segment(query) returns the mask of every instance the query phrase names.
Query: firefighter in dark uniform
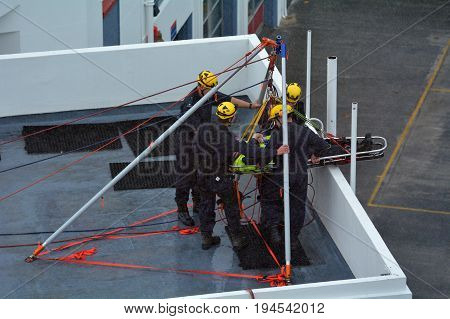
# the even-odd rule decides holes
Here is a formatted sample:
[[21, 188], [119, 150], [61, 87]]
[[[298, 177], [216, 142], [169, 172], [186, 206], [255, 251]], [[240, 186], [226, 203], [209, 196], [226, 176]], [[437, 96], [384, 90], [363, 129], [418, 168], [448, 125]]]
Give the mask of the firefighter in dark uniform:
[[[339, 146], [329, 144], [304, 125], [298, 125], [294, 120], [293, 108], [287, 104], [288, 120], [288, 137], [290, 150], [289, 155], [289, 173], [291, 236], [291, 243], [293, 247], [299, 245], [298, 237], [305, 218], [305, 213], [307, 194], [308, 177], [307, 172], [307, 163], [309, 158], [336, 155], [343, 152]], [[270, 239], [273, 245], [280, 245], [281, 239], [278, 227], [281, 221], [281, 217], [283, 214], [283, 160], [281, 155], [274, 158], [274, 163], [272, 172], [263, 174], [260, 187], [261, 203], [261, 222], [264, 228], [268, 230]], [[276, 105], [270, 110], [269, 120], [273, 121], [275, 127], [273, 131], [267, 148], [275, 148], [282, 144], [282, 105]], [[262, 134], [254, 137], [259, 140], [263, 139]]]
[[[198, 212], [199, 208], [200, 196], [197, 185], [197, 180], [193, 157], [193, 140], [197, 129], [200, 125], [211, 121], [212, 106], [226, 101], [235, 103], [238, 107], [249, 108], [257, 108], [260, 106], [256, 103], [249, 103], [240, 99], [226, 95], [218, 91], [209, 99], [181, 125], [175, 134], [175, 153], [177, 157], [176, 166], [176, 182], [175, 186], [176, 190], [175, 200], [178, 208], [178, 219], [184, 224], [192, 227], [195, 223], [189, 213], [187, 205], [189, 198], [189, 193], [192, 192], [193, 208], [194, 213]], [[212, 72], [204, 70], [198, 75], [197, 82], [197, 86], [182, 103], [180, 116], [186, 112], [206, 94], [214, 87], [218, 84], [217, 78]]]
[[233, 183], [234, 176], [228, 170], [237, 154], [245, 154], [247, 161], [264, 162], [264, 158], [270, 158], [278, 154], [283, 154], [289, 151], [288, 146], [280, 146], [274, 154], [267, 154], [268, 151], [260, 148], [257, 143], [249, 143], [241, 142], [230, 132], [229, 127], [235, 118], [236, 108], [232, 102], [223, 102], [217, 108], [217, 121], [201, 125], [197, 133], [195, 141], [195, 152], [201, 201], [200, 206], [200, 229], [202, 237], [202, 249], [207, 249], [220, 243], [220, 237], [212, 235], [216, 217], [215, 210], [216, 203], [216, 194], [222, 200], [232, 243], [233, 249], [240, 250], [248, 244], [248, 240], [241, 229], [240, 220], [240, 214], [237, 193]]

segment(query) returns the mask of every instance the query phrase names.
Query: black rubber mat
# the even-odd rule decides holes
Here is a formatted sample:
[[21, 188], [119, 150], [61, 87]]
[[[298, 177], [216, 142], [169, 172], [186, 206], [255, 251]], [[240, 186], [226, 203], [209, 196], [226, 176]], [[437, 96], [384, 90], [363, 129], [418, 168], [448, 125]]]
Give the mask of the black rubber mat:
[[[125, 137], [128, 144], [136, 156], [140, 154], [151, 142], [155, 140], [176, 121], [176, 118], [172, 116], [165, 116], [161, 117], [156, 117], [145, 124], [138, 130], [128, 133]], [[173, 133], [159, 146], [150, 154], [153, 156], [166, 156], [175, 154], [173, 144]], [[145, 119], [138, 120], [118, 122], [117, 124], [123, 134], [124, 133], [132, 129], [144, 121]]]
[[[242, 250], [236, 252], [240, 262], [239, 266], [245, 270], [252, 269], [276, 269], [278, 267], [273, 258], [268, 251], [262, 239], [257, 233], [252, 225], [248, 224], [242, 226], [243, 231], [247, 234], [250, 244]], [[300, 244], [300, 247], [291, 251], [291, 264], [294, 266], [305, 266], [310, 265], [310, 261]], [[281, 265], [285, 263], [284, 244], [280, 247], [271, 247]], [[264, 238], [268, 238], [268, 236], [263, 229], [259, 228]], [[228, 227], [225, 227], [228, 236], [230, 236]], [[270, 246], [271, 243], [266, 240]]]
[[[114, 187], [114, 191], [128, 190], [143, 189], [166, 188], [173, 188], [176, 180], [175, 175], [175, 168], [174, 161], [155, 161], [153, 162], [141, 162], [132, 170], [121, 179]], [[121, 172], [129, 163], [110, 163], [111, 176], [113, 178]]]
[[[106, 144], [113, 138], [119, 135], [119, 130], [114, 124], [77, 124], [75, 125], [67, 125], [44, 132], [43, 133], [25, 137], [25, 149], [28, 154], [34, 154], [57, 153], [72, 151], [86, 152], [94, 150]], [[52, 127], [50, 126], [23, 126], [22, 135], [25, 136]], [[101, 150], [110, 150], [121, 149], [122, 145], [120, 139], [110, 144]], [[101, 141], [105, 142], [99, 143]]]

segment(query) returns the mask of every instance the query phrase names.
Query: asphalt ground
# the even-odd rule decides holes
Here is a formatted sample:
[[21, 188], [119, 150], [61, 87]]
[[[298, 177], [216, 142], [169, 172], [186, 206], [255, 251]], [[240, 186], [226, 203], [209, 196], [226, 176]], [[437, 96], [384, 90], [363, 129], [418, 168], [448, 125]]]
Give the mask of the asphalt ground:
[[[287, 80], [300, 82], [305, 92], [306, 67], [306, 31], [312, 29], [312, 64], [311, 115], [326, 121], [326, 68], [328, 56], [338, 56], [338, 113], [337, 136], [350, 136], [351, 102], [358, 101], [358, 134], [362, 135], [367, 132], [386, 137], [390, 143], [385, 158], [377, 161], [357, 163], [357, 195], [373, 222], [406, 275], [414, 298], [447, 298], [450, 294], [450, 179], [450, 148], [448, 143], [450, 136], [450, 59], [448, 55], [450, 40], [450, 2], [441, 0], [369, 0], [365, 1], [349, 0], [298, 0], [292, 2], [280, 27], [274, 30], [265, 27], [259, 35], [274, 38], [279, 34], [286, 40], [289, 54], [287, 65]], [[348, 179], [349, 173], [348, 167], [342, 169]]]

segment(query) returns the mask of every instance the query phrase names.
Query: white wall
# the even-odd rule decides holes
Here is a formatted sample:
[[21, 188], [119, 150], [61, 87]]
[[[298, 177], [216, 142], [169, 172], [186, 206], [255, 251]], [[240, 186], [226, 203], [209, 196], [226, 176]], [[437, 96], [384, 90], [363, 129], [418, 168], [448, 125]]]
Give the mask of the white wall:
[[[26, 52], [89, 47], [103, 45], [102, 10], [102, 4], [100, 0], [79, 0], [75, 1], [69, 0], [18, 0], [16, 10], [8, 13], [0, 17], [0, 33], [11, 32], [20, 32], [20, 48], [21, 52]], [[0, 12], [5, 11], [5, 5], [0, 2]], [[9, 2], [7, 7], [12, 5]]]
[[17, 0], [3, 0], [1, 4], [0, 2], [0, 18], [7, 14], [13, 10], [19, 5], [19, 1]]
[[[208, 69], [216, 73], [228, 66], [244, 55], [250, 48], [250, 38], [254, 42], [257, 37], [243, 36], [147, 44], [142, 44], [77, 50], [77, 54], [70, 50], [0, 56], [0, 117], [30, 114], [110, 107], [184, 83], [195, 80], [197, 75], [201, 70]], [[266, 67], [261, 62], [243, 69], [222, 91], [230, 93], [249, 85], [249, 73], [255, 68], [261, 68], [260, 74], [265, 73]], [[179, 100], [193, 85], [153, 98], [149, 101], [142, 101], [137, 104], [164, 102]]]
[[133, 44], [142, 43], [143, 30], [143, 26], [144, 10], [143, 0], [119, 0], [120, 32], [120, 44]]
[[340, 170], [336, 166], [320, 168], [313, 169], [314, 183], [313, 185], [316, 191], [315, 202], [314, 206], [323, 223], [332, 237], [356, 278], [373, 277], [390, 274], [400, 277], [405, 277], [405, 276], [367, 215], [364, 209], [352, 191], [348, 183]]
[[[307, 284], [291, 285], [283, 287], [277, 287], [252, 289], [256, 299], [354, 299], [358, 298], [369, 299], [383, 298], [396, 299], [410, 299], [412, 296], [410, 291], [406, 285], [406, 278], [399, 278], [395, 276], [380, 277], [359, 279], [342, 280], [316, 283]], [[196, 299], [200, 298], [211, 299], [250, 299], [249, 291], [244, 290], [236, 291], [202, 295], [192, 296], [186, 297]]]

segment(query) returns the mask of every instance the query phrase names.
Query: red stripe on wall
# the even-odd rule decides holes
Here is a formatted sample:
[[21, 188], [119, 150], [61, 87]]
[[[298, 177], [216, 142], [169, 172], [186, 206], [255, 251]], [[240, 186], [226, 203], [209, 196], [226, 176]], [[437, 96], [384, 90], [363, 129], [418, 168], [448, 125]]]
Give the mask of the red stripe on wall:
[[116, 0], [104, 0], [102, 1], [102, 5], [103, 17], [104, 17], [108, 14], [116, 2]]
[[264, 17], [264, 3], [262, 3], [255, 14], [252, 20], [249, 22], [248, 27], [248, 33], [250, 34], [255, 33], [258, 29], [263, 23]]

